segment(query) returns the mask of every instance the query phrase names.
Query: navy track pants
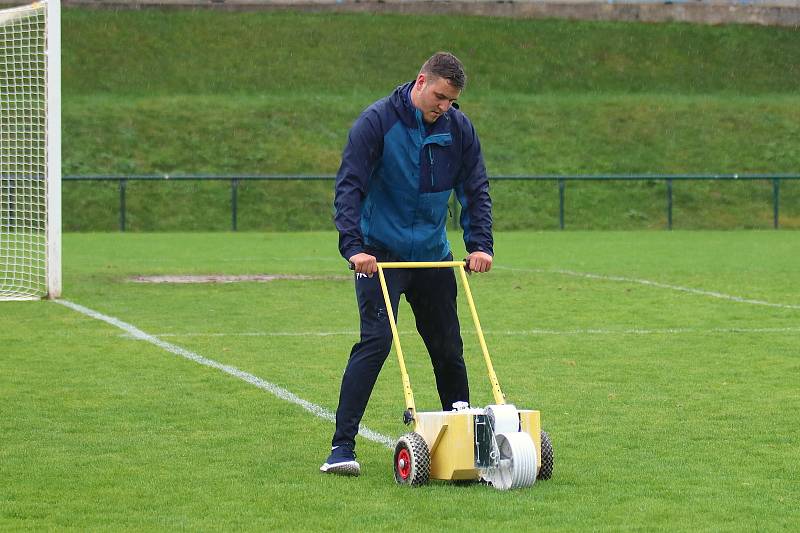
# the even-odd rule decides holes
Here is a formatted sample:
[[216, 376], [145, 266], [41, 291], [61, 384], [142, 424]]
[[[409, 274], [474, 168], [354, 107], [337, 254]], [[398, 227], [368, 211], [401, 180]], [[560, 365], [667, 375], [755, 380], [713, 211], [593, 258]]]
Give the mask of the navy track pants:
[[[451, 410], [453, 402], [469, 402], [469, 390], [456, 304], [457, 287], [453, 268], [433, 268], [429, 269], [385, 269], [384, 273], [395, 319], [401, 294], [404, 294], [414, 314], [417, 328], [429, 352], [443, 410]], [[371, 277], [355, 274], [355, 287], [360, 315], [360, 341], [353, 346], [342, 380], [339, 402], [336, 414], [336, 429], [332, 442], [333, 446], [346, 445], [354, 448], [358, 428], [379, 373], [392, 347], [392, 335], [378, 273]]]

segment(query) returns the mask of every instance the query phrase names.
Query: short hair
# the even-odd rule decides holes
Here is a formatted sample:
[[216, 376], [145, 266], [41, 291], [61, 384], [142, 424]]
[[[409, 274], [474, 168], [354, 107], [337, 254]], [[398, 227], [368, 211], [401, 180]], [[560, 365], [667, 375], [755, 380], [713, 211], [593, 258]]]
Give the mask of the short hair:
[[462, 90], [466, 84], [466, 75], [464, 71], [463, 65], [457, 57], [448, 52], [440, 51], [431, 56], [422, 66], [420, 73], [430, 75], [448, 80], [451, 85], [457, 89]]

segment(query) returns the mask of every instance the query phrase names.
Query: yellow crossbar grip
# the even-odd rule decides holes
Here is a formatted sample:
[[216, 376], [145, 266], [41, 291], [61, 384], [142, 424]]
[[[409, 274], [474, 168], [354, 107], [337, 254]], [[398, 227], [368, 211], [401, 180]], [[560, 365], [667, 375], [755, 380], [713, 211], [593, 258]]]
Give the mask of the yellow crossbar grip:
[[440, 261], [436, 262], [378, 262], [379, 267], [386, 269], [415, 268], [443, 268], [465, 266], [465, 261]]

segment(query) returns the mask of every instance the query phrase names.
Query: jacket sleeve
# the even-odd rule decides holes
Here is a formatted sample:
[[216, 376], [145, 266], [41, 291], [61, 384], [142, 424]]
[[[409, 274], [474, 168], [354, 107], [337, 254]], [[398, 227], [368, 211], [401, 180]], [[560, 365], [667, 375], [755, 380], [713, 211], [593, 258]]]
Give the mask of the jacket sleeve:
[[492, 211], [492, 205], [489, 193], [489, 182], [478, 137], [471, 123], [467, 119], [463, 128], [462, 173], [456, 189], [456, 193], [462, 208], [460, 219], [464, 234], [464, 240], [468, 254], [479, 250], [493, 256]]
[[370, 177], [383, 149], [383, 137], [378, 114], [373, 108], [369, 108], [357, 119], [349, 133], [347, 143], [343, 152], [341, 165], [337, 174], [335, 184], [334, 206], [335, 210], [334, 221], [339, 234], [339, 251], [346, 260], [363, 250], [363, 239], [360, 226], [362, 205], [368, 191]]

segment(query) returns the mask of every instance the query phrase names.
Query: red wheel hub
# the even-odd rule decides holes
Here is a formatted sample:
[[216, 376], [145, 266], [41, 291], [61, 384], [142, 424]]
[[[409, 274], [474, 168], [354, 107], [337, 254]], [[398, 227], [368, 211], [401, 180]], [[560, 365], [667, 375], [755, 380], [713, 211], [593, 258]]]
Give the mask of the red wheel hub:
[[407, 480], [410, 475], [411, 471], [411, 460], [410, 455], [407, 449], [403, 448], [399, 452], [397, 456], [396, 463], [396, 469], [399, 475], [402, 480]]

